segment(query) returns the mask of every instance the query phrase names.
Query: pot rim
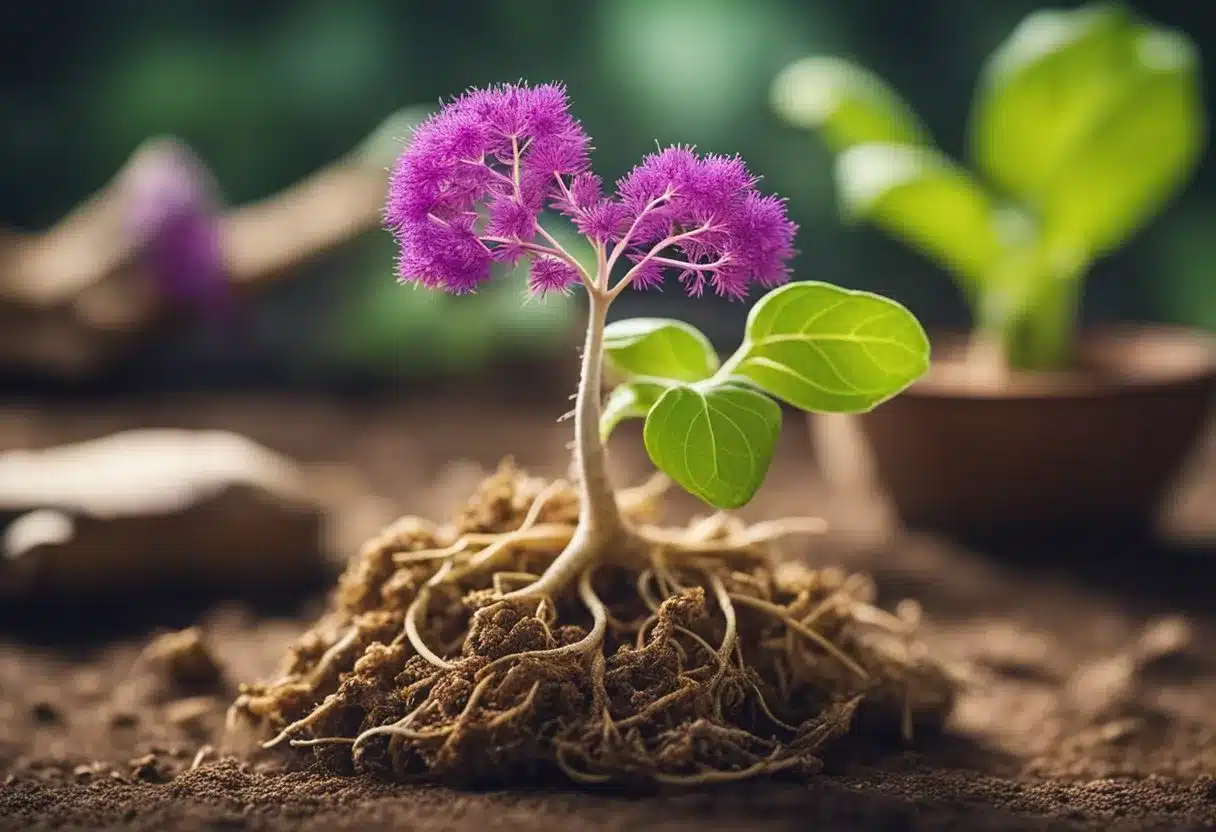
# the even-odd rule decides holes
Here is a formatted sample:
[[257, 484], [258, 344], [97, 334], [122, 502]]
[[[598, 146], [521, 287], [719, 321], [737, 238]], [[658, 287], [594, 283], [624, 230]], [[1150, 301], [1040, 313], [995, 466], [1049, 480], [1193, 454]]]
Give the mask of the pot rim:
[[955, 330], [930, 331], [933, 354], [930, 371], [900, 394], [900, 398], [948, 398], [982, 401], [999, 401], [1119, 397], [1175, 389], [1216, 392], [1216, 337], [1202, 331], [1179, 326], [1150, 324], [1129, 324], [1085, 328], [1078, 334], [1077, 345], [1080, 367], [1062, 371], [1013, 371], [999, 379], [982, 377], [961, 358], [974, 333]]

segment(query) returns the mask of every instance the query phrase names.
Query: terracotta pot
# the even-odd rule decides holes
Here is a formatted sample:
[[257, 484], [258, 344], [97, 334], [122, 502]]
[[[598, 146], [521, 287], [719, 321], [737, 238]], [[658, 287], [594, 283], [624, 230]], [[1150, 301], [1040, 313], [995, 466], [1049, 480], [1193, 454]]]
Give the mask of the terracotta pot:
[[975, 535], [1078, 531], [1101, 528], [1150, 529], [1167, 492], [1203, 430], [1216, 386], [1216, 341], [1202, 334], [1167, 327], [1137, 327], [1086, 332], [1079, 343], [1077, 370], [1060, 373], [1016, 373], [999, 380], [978, 378], [971, 364], [963, 360], [966, 340], [953, 334], [934, 339], [933, 370], [901, 396], [862, 416], [824, 419], [815, 428], [820, 463], [829, 479], [854, 490], [873, 477], [906, 526]]

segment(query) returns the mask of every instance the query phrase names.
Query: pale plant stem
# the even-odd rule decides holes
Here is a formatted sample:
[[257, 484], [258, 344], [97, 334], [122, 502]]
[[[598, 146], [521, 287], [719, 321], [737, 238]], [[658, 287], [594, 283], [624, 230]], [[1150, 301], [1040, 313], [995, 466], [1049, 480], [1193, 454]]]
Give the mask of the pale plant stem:
[[607, 471], [605, 447], [600, 435], [602, 368], [604, 336], [610, 297], [602, 288], [606, 283], [606, 276], [602, 271], [588, 292], [589, 304], [588, 323], [574, 413], [575, 441], [575, 462], [580, 493], [579, 521], [569, 543], [538, 580], [526, 587], [504, 595], [504, 599], [522, 599], [556, 595], [599, 559], [605, 548], [624, 537], [625, 527]]
[[581, 521], [592, 528], [593, 533], [600, 532], [614, 534], [619, 531], [622, 522], [616, 507], [615, 495], [607, 474], [605, 448], [600, 435], [602, 368], [604, 333], [609, 300], [598, 291], [589, 294], [589, 318], [586, 342], [583, 350], [581, 375], [575, 410], [575, 438], [578, 470], [582, 489]]
[[647, 204], [634, 220], [626, 233], [614, 247], [606, 263], [606, 268], [601, 272], [601, 277], [606, 283], [617, 261], [626, 249], [633, 234], [644, 217], [651, 211], [669, 199], [672, 194], [666, 193]]
[[708, 230], [710, 226], [708, 222], [694, 229], [670, 236], [659, 242], [638, 262], [626, 274], [608, 293], [609, 300], [614, 299], [622, 293], [629, 286], [638, 270], [653, 260], [659, 257], [659, 253], [665, 248], [682, 240], [687, 239]]
[[520, 167], [521, 155], [517, 136], [512, 135], [511, 138], [513, 157], [512, 162], [512, 180], [515, 196], [517, 201], [522, 201], [520, 187]]
[[728, 258], [722, 257], [714, 261], [703, 263], [695, 263], [663, 257], [652, 257], [651, 261], [670, 267], [683, 269], [693, 271], [705, 271], [714, 270], [724, 265], [728, 262]]
[[597, 241], [592, 244], [596, 255], [597, 273], [597, 288], [603, 291], [607, 289], [608, 272], [607, 257], [607, 253], [605, 244]]
[[572, 260], [568, 254], [555, 248], [540, 245], [509, 238], [489, 236], [480, 237], [481, 242], [490, 242], [506, 244], [515, 244], [527, 251], [534, 253], [551, 256], [561, 259], [568, 259]]
[[[538, 579], [526, 587], [503, 595], [505, 600], [520, 600], [554, 596], [582, 575], [587, 576], [611, 545], [625, 545], [628, 531], [607, 472], [605, 447], [600, 432], [604, 336], [609, 305], [628, 284], [638, 268], [657, 256], [667, 246], [705, 231], [709, 224], [668, 237], [655, 246], [614, 288], [610, 284], [612, 267], [625, 250], [642, 217], [671, 196], [665, 194], [647, 205], [609, 255], [604, 245], [593, 245], [596, 256], [596, 274], [594, 279], [575, 261], [586, 284], [589, 303], [588, 321], [574, 411], [575, 441], [575, 466], [577, 471], [580, 497], [579, 521], [568, 544]], [[543, 228], [539, 232], [569, 260], [574, 260]]]
[[563, 247], [559, 241], [538, 222], [536, 225], [538, 231], [563, 258], [577, 269], [584, 284], [589, 288], [593, 285], [594, 281], [586, 268]]
[[558, 186], [561, 190], [564, 198], [571, 207], [574, 207], [574, 199], [568, 187], [560, 174], [555, 172], [554, 177]]

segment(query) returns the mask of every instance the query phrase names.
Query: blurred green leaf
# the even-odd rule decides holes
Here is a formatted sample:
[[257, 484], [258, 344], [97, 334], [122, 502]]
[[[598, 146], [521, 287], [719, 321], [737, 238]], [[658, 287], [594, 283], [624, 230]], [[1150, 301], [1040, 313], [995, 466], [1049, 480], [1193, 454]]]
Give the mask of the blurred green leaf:
[[854, 146], [839, 156], [835, 167], [838, 191], [846, 217], [870, 221], [931, 257], [961, 278], [966, 288], [980, 287], [1002, 257], [1007, 244], [1034, 234], [1027, 220], [997, 205], [990, 193], [965, 170], [931, 148], [877, 143]]
[[832, 149], [838, 152], [861, 143], [876, 142], [917, 145], [933, 144], [930, 135], [911, 108], [877, 75], [845, 60], [828, 57], [813, 57], [797, 61], [785, 68], [774, 80], [771, 91], [772, 104], [778, 115], [793, 125], [819, 131]]
[[929, 369], [930, 348], [926, 334], [914, 316], [900, 304], [880, 296], [816, 282], [798, 282], [770, 292], [750, 312], [744, 342], [723, 368], [723, 374], [739, 375], [787, 403], [809, 412], [865, 412], [899, 393]]
[[977, 166], [998, 185], [1017, 196], [1036, 203], [1050, 187], [1062, 166], [1120, 92], [1129, 59], [1128, 38], [1130, 23], [1126, 10], [1118, 4], [1097, 4], [1070, 11], [1046, 10], [1031, 14], [1021, 22], [988, 61], [982, 73], [969, 126], [969, 149]]
[[543, 354], [566, 343], [574, 324], [575, 300], [561, 295], [542, 298], [528, 297], [519, 267], [513, 270], [497, 267], [495, 278], [475, 294], [459, 297], [417, 286], [397, 284], [391, 271], [395, 247], [389, 235], [378, 233], [371, 236], [354, 268], [359, 270], [342, 309], [336, 314], [332, 349], [337, 359], [354, 367], [405, 377], [435, 373], [458, 373], [472, 371], [503, 355], [519, 356]]
[[1051, 248], [1101, 255], [1118, 246], [1161, 209], [1189, 177], [1198, 163], [1206, 138], [1197, 56], [1191, 43], [1179, 33], [1140, 28], [1134, 36], [1139, 72], [1129, 78], [1124, 92], [1093, 125], [1092, 130], [1060, 170], [1042, 206], [1044, 226], [1049, 231]]
[[1070, 12], [1048, 11], [1033, 14], [1022, 23], [990, 61], [978, 93], [972, 125], [972, 151], [978, 163], [996, 182], [1040, 211], [1048, 246], [1067, 255], [1086, 258], [1100, 255], [1120, 244], [1169, 199], [1195, 167], [1206, 138], [1196, 50], [1182, 33], [1138, 23], [1120, 4], [1095, 4]]
[[618, 321], [608, 325], [604, 333], [604, 350], [607, 361], [615, 369], [627, 375], [653, 377], [689, 382], [699, 381], [710, 377], [718, 369], [719, 359], [707, 337], [694, 327], [681, 321], [655, 318], [637, 318]]
[[771, 462], [780, 431], [781, 411], [778, 405], [762, 393], [736, 382], [714, 382], [672, 387], [664, 393], [650, 411], [644, 426], [644, 444], [653, 463], [690, 493], [716, 508], [729, 509], [747, 504], [763, 482]]

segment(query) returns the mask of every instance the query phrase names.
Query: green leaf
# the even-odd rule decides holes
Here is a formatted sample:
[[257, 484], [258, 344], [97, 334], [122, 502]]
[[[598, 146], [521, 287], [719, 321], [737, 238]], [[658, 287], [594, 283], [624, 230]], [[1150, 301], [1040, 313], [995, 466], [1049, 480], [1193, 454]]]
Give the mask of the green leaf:
[[978, 164], [993, 180], [1040, 212], [1048, 246], [1066, 256], [1096, 257], [1116, 247], [1159, 210], [1194, 170], [1206, 139], [1199, 62], [1195, 47], [1182, 33], [1137, 22], [1122, 5], [1098, 4], [1067, 12], [1039, 12], [1027, 18], [992, 58], [983, 77], [971, 124], [971, 150]]
[[1195, 47], [1181, 34], [1144, 28], [1134, 35], [1139, 72], [1129, 80], [1123, 92], [1094, 123], [1090, 133], [1060, 169], [1042, 205], [1043, 219], [1052, 248], [1103, 255], [1120, 245], [1163, 207], [1191, 175], [1199, 161], [1207, 137]]
[[799, 282], [774, 290], [757, 303], [749, 315], [744, 342], [724, 367], [722, 372], [744, 377], [772, 395], [807, 412], [864, 412], [895, 396], [928, 370], [930, 351], [928, 339], [917, 319], [899, 303], [867, 292], [849, 290], [820, 282]]
[[603, 407], [600, 422], [601, 441], [606, 441], [620, 423], [629, 419], [644, 418], [658, 399], [671, 385], [656, 381], [634, 381], [618, 385], [609, 396]]
[[653, 463], [690, 493], [714, 507], [724, 509], [736, 508], [749, 502], [767, 474], [780, 430], [781, 411], [778, 405], [762, 393], [736, 382], [727, 381], [673, 386], [662, 395], [647, 416], [644, 429], [645, 446]]
[[779, 116], [795, 126], [820, 131], [829, 147], [839, 152], [853, 145], [868, 142], [882, 142], [927, 145], [932, 143], [931, 136], [911, 108], [881, 78], [867, 70], [844, 60], [828, 57], [815, 57], [800, 60], [788, 65], [774, 80], [771, 91], [772, 104]]
[[839, 156], [836, 163], [837, 185], [845, 217], [869, 221], [937, 261], [970, 286], [981, 285], [1004, 255], [1006, 245], [1034, 236], [1029, 221], [999, 206], [989, 192], [966, 171], [935, 150], [904, 145], [870, 143], [856, 146]]
[[1033, 13], [1023, 20], [990, 58], [982, 73], [969, 126], [969, 148], [976, 165], [1000, 186], [1021, 198], [1036, 202], [1050, 186], [1056, 174], [1121, 88], [1130, 56], [1128, 46], [1129, 19], [1126, 10], [1117, 4], [1097, 4], [1070, 11], [1046, 10]]
[[680, 381], [693, 382], [709, 378], [719, 368], [719, 359], [709, 340], [696, 328], [681, 321], [655, 318], [637, 318], [614, 322], [604, 329], [604, 349], [607, 360], [614, 369], [629, 376], [649, 376]]

